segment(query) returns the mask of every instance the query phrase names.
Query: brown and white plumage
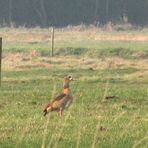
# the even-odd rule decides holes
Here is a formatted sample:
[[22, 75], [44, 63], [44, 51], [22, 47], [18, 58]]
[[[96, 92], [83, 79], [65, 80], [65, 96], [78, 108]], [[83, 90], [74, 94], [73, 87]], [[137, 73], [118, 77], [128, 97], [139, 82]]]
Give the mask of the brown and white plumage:
[[72, 76], [66, 76], [64, 80], [63, 89], [63, 93], [62, 93], [53, 99], [54, 100], [49, 103], [48, 104], [45, 108], [44, 111], [44, 117], [48, 112], [55, 111], [53, 110], [58, 111], [59, 111], [61, 117], [63, 114], [63, 112], [65, 108], [69, 107], [73, 100], [73, 96], [70, 89], [69, 84], [71, 80], [72, 82], [73, 78]]

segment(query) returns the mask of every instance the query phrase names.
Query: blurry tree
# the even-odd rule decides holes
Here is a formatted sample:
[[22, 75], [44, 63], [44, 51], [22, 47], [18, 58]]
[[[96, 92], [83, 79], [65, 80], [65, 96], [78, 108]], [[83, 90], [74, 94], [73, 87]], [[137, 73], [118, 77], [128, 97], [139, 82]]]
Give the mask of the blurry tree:
[[9, 0], [8, 5], [9, 3], [9, 10], [8, 8], [9, 14], [9, 25], [11, 25], [13, 16], [12, 11], [13, 7], [12, 9], [12, 0]]
[[126, 0], [126, 3], [127, 15], [130, 22], [137, 25], [146, 25], [148, 22], [148, 4], [147, 0], [129, 0], [131, 1]]
[[46, 27], [51, 26], [58, 26], [75, 25], [83, 23], [87, 24], [91, 24], [95, 23], [104, 24], [111, 21], [116, 23], [124, 21], [124, 17], [128, 18], [129, 23], [131, 23], [137, 25], [147, 25], [148, 21], [148, 0], [0, 0], [0, 25], [5, 25], [3, 24], [11, 25], [11, 23], [15, 23], [17, 25], [15, 26], [24, 25], [29, 27], [36, 26]]
[[47, 25], [47, 18], [45, 5], [45, 1], [43, 0], [31, 0], [32, 5], [31, 5], [34, 10], [34, 15], [38, 17], [39, 21], [36, 22], [43, 27], [46, 27]]

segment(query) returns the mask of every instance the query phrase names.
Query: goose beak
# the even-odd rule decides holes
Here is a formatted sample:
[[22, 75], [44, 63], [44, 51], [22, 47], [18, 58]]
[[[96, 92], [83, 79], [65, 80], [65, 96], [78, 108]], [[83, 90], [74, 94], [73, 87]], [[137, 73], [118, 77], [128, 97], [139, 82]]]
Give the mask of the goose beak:
[[74, 78], [72, 77], [71, 76], [70, 81], [74, 81]]

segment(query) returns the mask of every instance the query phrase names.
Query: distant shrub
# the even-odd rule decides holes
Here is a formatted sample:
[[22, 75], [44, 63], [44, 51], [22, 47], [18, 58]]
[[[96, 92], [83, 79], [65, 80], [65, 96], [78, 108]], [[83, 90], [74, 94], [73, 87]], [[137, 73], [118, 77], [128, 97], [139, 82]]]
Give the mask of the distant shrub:
[[80, 56], [78, 55], [86, 54], [89, 49], [85, 48], [76, 48], [66, 47], [68, 48], [63, 48], [57, 49], [54, 51], [54, 55], [75, 55]]
[[137, 58], [143, 58], [141, 59], [145, 58], [148, 58], [148, 51], [139, 51], [134, 53], [133, 53], [132, 57]]
[[[101, 56], [106, 57], [104, 56], [109, 57], [114, 56], [118, 57], [127, 58], [147, 58], [148, 56], [148, 51], [136, 51], [126, 48], [109, 48], [95, 49], [83, 48], [79, 47], [79, 48], [68, 47], [66, 48], [59, 48], [54, 50], [54, 56], [61, 56], [59, 55], [64, 56], [83, 56], [81, 55], [90, 57], [94, 58], [92, 57], [103, 57]], [[40, 55], [43, 56], [51, 56], [51, 52], [47, 50], [40, 50]]]

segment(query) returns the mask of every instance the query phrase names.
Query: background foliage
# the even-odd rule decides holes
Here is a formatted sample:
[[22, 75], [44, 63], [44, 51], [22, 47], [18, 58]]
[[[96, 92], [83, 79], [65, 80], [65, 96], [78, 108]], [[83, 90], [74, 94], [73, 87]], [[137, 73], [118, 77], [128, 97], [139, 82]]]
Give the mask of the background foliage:
[[54, 26], [58, 26], [58, 27], [70, 25], [77, 25], [82, 23], [87, 24], [91, 24], [95, 23], [100, 24], [105, 24], [110, 21], [115, 23], [124, 22], [126, 21], [135, 25], [147, 25], [148, 19], [148, 0], [71, 0], [73, 1], [67, 0], [12, 0], [0, 0], [0, 22], [1, 26], [6, 25], [10, 25], [14, 24], [18, 26], [24, 25], [28, 27], [39, 26], [43, 27]]

